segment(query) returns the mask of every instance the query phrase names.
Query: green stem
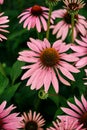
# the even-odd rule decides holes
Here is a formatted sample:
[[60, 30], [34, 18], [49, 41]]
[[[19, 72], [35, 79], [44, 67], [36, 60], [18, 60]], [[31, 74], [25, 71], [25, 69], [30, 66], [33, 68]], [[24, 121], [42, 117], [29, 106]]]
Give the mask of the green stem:
[[49, 15], [48, 20], [47, 29], [46, 38], [49, 39], [49, 35], [50, 27], [50, 21], [52, 9], [52, 6], [49, 6]]
[[71, 16], [71, 24], [72, 28], [71, 26], [72, 31], [71, 38], [72, 43], [74, 43], [74, 13], [72, 13]]

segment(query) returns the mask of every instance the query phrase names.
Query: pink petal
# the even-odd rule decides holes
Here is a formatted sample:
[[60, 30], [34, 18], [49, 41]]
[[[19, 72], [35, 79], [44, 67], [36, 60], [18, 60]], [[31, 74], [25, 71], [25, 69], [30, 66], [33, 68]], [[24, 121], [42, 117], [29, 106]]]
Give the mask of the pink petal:
[[59, 70], [61, 71], [63, 75], [67, 77], [69, 79], [73, 81], [75, 81], [75, 80], [72, 74], [66, 69], [60, 66], [58, 66]]
[[86, 30], [84, 26], [81, 24], [80, 23], [76, 24], [76, 26], [77, 28], [84, 37], [86, 34]]
[[73, 104], [68, 101], [69, 102], [67, 102], [70, 107], [74, 110], [81, 115], [82, 113], [82, 112], [77, 106]]
[[43, 17], [41, 16], [40, 18], [44, 29], [46, 32], [47, 28], [47, 23]]
[[87, 102], [84, 96], [82, 94], [81, 99], [81, 100], [86, 111], [87, 111]]
[[38, 32], [41, 32], [41, 25], [40, 20], [37, 16], [36, 23], [36, 28]]
[[62, 77], [61, 76], [57, 70], [56, 71], [58, 75], [59, 80], [64, 84], [70, 86], [70, 83], [67, 81]]
[[22, 23], [25, 19], [29, 17], [29, 14], [24, 15], [20, 20], [19, 23]]
[[32, 65], [31, 69], [30, 69], [26, 72], [25, 73], [22, 77], [21, 80], [23, 80], [31, 76], [35, 71], [35, 70], [39, 68], [39, 64], [37, 63], [33, 65]]
[[78, 73], [79, 71], [77, 68], [70, 64], [64, 61], [61, 61], [58, 63], [69, 71], [71, 72]]
[[80, 59], [76, 64], [77, 67], [81, 68], [87, 65], [87, 57], [84, 57]]
[[78, 114], [72, 110], [71, 109], [62, 107], [61, 109], [67, 114], [73, 117], [79, 118], [80, 117], [79, 114]]
[[64, 54], [60, 54], [60, 58], [66, 61], [71, 62], [78, 61], [79, 57], [78, 59], [75, 55], [74, 57], [74, 54], [68, 54], [62, 53]]
[[44, 42], [46, 47], [48, 48], [52, 47], [51, 46], [49, 42], [46, 38], [44, 38]]
[[74, 98], [75, 102], [78, 107], [84, 112], [85, 110], [81, 102], [75, 97]]
[[40, 51], [38, 47], [33, 43], [29, 42], [27, 42], [28, 47], [32, 50], [36, 52], [40, 53]]
[[59, 83], [54, 71], [53, 69], [52, 72], [52, 84], [57, 94], [59, 91]]
[[40, 40], [36, 39], [30, 38], [31, 42], [37, 46], [37, 47], [40, 51], [44, 48], [43, 47]]
[[59, 21], [61, 22], [57, 22], [59, 23], [55, 25], [53, 30], [53, 34], [56, 34], [59, 29], [64, 25], [64, 21]]
[[67, 24], [65, 27], [65, 30], [62, 34], [62, 40], [65, 40], [66, 36], [67, 38], [69, 28]]
[[64, 26], [63, 24], [57, 33], [56, 38], [58, 38], [62, 36], [64, 32], [67, 25], [64, 23]]
[[7, 103], [6, 101], [3, 101], [1, 105], [0, 106], [0, 113], [2, 113], [2, 112], [5, 107]]
[[75, 39], [75, 40], [78, 44], [82, 46], [87, 47], [87, 43], [85, 43], [86, 41], [87, 39], [82, 37], [83, 40], [85, 40], [85, 42], [81, 41], [82, 40]]
[[[51, 78], [51, 71], [49, 67], [47, 70], [46, 76], [45, 74], [44, 82], [45, 92], [48, 92], [49, 87], [50, 87], [51, 82], [52, 78], [51, 80], [52, 76]], [[48, 77], [49, 77], [49, 78], [48, 79]]]

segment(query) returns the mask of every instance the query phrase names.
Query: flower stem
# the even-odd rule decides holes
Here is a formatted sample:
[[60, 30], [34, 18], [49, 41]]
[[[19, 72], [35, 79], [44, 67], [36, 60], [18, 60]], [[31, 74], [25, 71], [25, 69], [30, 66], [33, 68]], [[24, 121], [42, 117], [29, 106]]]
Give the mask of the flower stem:
[[49, 15], [48, 20], [47, 29], [46, 38], [49, 39], [49, 35], [50, 27], [50, 21], [52, 9], [52, 6], [49, 6]]
[[71, 38], [72, 43], [74, 43], [74, 16], [75, 16], [73, 12], [71, 15], [71, 24], [72, 28], [71, 26], [72, 31]]

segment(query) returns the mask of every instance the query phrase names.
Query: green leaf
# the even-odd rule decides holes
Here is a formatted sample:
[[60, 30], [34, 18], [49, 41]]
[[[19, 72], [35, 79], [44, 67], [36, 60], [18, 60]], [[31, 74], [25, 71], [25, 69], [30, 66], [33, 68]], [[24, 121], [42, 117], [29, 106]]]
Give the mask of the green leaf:
[[1, 95], [7, 86], [9, 82], [8, 78], [7, 78], [0, 73], [0, 95]]
[[[58, 94], [54, 92], [56, 91], [54, 89], [51, 85], [50, 87], [49, 92], [49, 98], [55, 103], [58, 108], [59, 106], [59, 105], [65, 102], [66, 102], [66, 100], [63, 96], [59, 95], [59, 92]], [[62, 101], [62, 102], [61, 103], [61, 101]]]
[[12, 83], [14, 83], [17, 78], [21, 75], [22, 71], [21, 67], [25, 64], [25, 63], [18, 61], [16, 61], [13, 65], [11, 70], [11, 74], [9, 75], [11, 75]]
[[34, 104], [34, 100], [36, 100], [36, 91], [35, 90], [31, 90], [30, 87], [25, 86], [21, 88], [15, 95], [14, 99], [20, 111], [25, 111], [29, 110], [29, 107], [32, 106], [34, 107], [35, 103]]
[[56, 112], [55, 111], [54, 119], [56, 119], [56, 117], [64, 114], [64, 112], [60, 109], [62, 108], [58, 108]]
[[20, 84], [21, 83], [18, 83], [14, 85], [6, 88], [4, 92], [2, 94], [0, 98], [0, 101], [6, 100], [7, 101], [11, 100], [11, 99], [14, 95]]

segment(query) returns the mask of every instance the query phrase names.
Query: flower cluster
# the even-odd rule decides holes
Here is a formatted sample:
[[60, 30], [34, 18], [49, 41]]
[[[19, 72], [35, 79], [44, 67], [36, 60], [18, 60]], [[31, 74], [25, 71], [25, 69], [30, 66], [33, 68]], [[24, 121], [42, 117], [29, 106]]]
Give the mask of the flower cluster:
[[[74, 86], [72, 90], [78, 85], [72, 85], [76, 83], [75, 74], [78, 78], [78, 73], [82, 73], [81, 72], [83, 68], [85, 75], [81, 80], [84, 80], [83, 87], [86, 89], [85, 94], [77, 91], [78, 95], [82, 94], [80, 101], [74, 95], [74, 103], [67, 101], [69, 108], [61, 106], [61, 103], [57, 101], [61, 99], [58, 97], [56, 102], [55, 100], [56, 98], [51, 99], [56, 103], [56, 106], [61, 108], [61, 110], [67, 114], [65, 115], [57, 115], [57, 120], [52, 122], [52, 126], [48, 124], [45, 126], [46, 121], [40, 113], [37, 114], [37, 109], [39, 105], [38, 105], [40, 101], [34, 101], [37, 103], [33, 109], [28, 112], [23, 111], [23, 114], [21, 113], [14, 112], [16, 107], [12, 105], [6, 108], [7, 101], [3, 101], [0, 106], [0, 130], [16, 130], [20, 129], [27, 130], [44, 130], [45, 127], [47, 130], [87, 130], [87, 101], [84, 95], [87, 95], [86, 84], [87, 86], [87, 28], [87, 19], [79, 13], [79, 10], [83, 8], [85, 4], [83, 0], [64, 0], [62, 1], [64, 5], [62, 9], [58, 9], [54, 10], [53, 6], [58, 4], [59, 0], [45, 0], [47, 7], [36, 4], [26, 9], [20, 14], [18, 15], [19, 23], [23, 23], [23, 27], [24, 29], [37, 31], [37, 35], [34, 33], [34, 38], [30, 36], [27, 42], [27, 49], [19, 52], [19, 56], [16, 58], [21, 62], [27, 63], [20, 68], [25, 71], [20, 80], [27, 80], [23, 83], [30, 87], [30, 91], [35, 89], [38, 94], [38, 100], [50, 98], [51, 92], [54, 92], [56, 96], [60, 96], [62, 97], [62, 93], [61, 88], [68, 86], [71, 88]], [[7, 40], [7, 37], [2, 34], [5, 33], [9, 33], [6, 28], [9, 27], [8, 23], [9, 21], [8, 16], [4, 16], [4, 13], [0, 12], [0, 41]], [[0, 0], [0, 4], [4, 4], [4, 0]], [[16, 80], [17, 79], [13, 80], [11, 84], [13, 85]], [[12, 78], [13, 73], [8, 77]], [[74, 92], [71, 92], [71, 97]], [[14, 93], [15, 90], [11, 92]], [[56, 37], [53, 36], [56, 34]]]

